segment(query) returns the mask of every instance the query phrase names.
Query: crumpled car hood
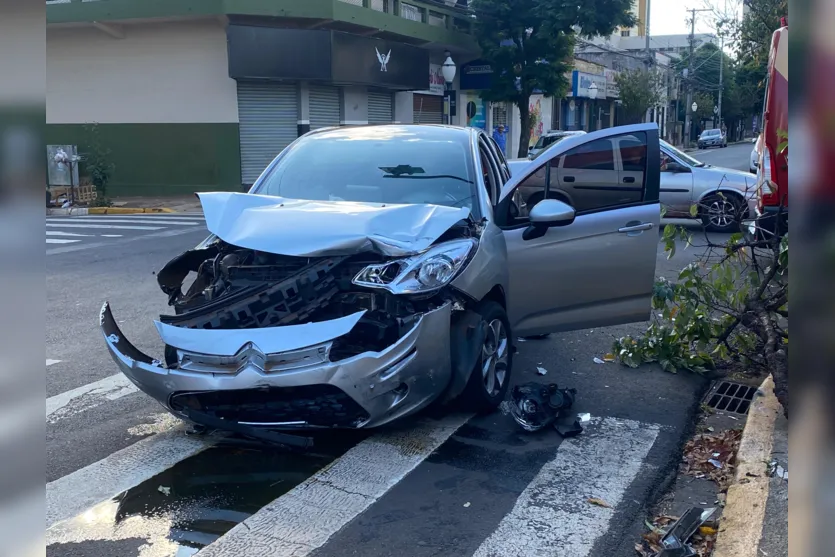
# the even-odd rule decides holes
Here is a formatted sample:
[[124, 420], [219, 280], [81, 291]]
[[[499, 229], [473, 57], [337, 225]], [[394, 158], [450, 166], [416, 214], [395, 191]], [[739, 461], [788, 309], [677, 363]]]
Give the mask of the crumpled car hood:
[[281, 255], [305, 257], [354, 254], [364, 252], [374, 252], [393, 257], [400, 257], [421, 252], [429, 247], [452, 226], [470, 215], [470, 209], [423, 204], [401, 205], [356, 202], [300, 200], [253, 194], [223, 192], [197, 193], [201, 201], [208, 230], [225, 242], [239, 247]]

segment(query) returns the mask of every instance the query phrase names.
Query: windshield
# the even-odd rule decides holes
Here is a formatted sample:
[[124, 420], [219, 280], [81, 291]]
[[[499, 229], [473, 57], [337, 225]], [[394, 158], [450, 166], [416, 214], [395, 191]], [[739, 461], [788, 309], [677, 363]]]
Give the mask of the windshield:
[[252, 192], [289, 198], [322, 201], [344, 201], [401, 204], [430, 204], [468, 208], [477, 216], [476, 182], [469, 147], [469, 136], [463, 133], [452, 133], [442, 128], [415, 129], [396, 126], [380, 126], [337, 129], [312, 135], [300, 141], [285, 153]]
[[692, 167], [704, 167], [705, 163], [699, 161], [693, 158], [674, 147], [670, 144], [663, 140], [660, 140], [660, 145], [666, 150], [683, 162], [688, 165]]
[[534, 149], [539, 149], [540, 151], [535, 154], [532, 158], [533, 159], [538, 157], [544, 153], [545, 149], [567, 138], [572, 136], [572, 134], [562, 134], [560, 135], [544, 136], [540, 137], [539, 141], [535, 145]]
[[716, 129], [712, 129], [710, 130], [706, 130], [702, 132], [702, 137], [715, 136], [721, 135], [720, 134], [720, 130]]

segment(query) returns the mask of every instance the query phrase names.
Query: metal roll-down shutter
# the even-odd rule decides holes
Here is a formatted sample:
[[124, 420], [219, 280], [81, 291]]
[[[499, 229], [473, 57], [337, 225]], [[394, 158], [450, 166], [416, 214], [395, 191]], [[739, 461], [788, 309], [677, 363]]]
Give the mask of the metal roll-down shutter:
[[443, 96], [416, 94], [413, 95], [414, 102], [413, 109], [413, 121], [417, 124], [443, 124]]
[[368, 90], [368, 122], [371, 124], [380, 124], [391, 123], [393, 120], [393, 96], [391, 92], [385, 91], [380, 91]]
[[312, 130], [320, 128], [340, 125], [340, 114], [341, 96], [340, 89], [334, 86], [316, 85], [310, 85], [309, 90], [309, 103], [310, 129]]
[[239, 124], [242, 184], [251, 185], [274, 158], [297, 137], [298, 109], [298, 92], [297, 85], [268, 82], [255, 82], [239, 81], [237, 85], [238, 97]]

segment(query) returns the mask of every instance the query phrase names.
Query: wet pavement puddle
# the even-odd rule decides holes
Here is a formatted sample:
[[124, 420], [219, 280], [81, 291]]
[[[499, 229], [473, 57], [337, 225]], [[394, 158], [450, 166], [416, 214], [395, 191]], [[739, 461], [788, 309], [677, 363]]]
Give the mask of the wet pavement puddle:
[[367, 434], [353, 431], [339, 431], [316, 435], [316, 444], [313, 450], [301, 453], [259, 446], [230, 444], [210, 448], [178, 463], [169, 469], [65, 522], [54, 525], [47, 533], [47, 556], [52, 557], [190, 557], [269, 503], [286, 493], [335, 460], [364, 438]]

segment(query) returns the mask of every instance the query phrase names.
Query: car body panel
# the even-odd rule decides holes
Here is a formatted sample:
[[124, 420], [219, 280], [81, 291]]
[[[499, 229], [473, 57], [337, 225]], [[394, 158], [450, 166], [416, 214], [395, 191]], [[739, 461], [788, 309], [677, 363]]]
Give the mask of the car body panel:
[[[165, 367], [140, 352], [125, 339], [112, 315], [109, 304], [102, 307], [100, 323], [108, 350], [118, 367], [139, 389], [164, 404], [169, 411], [184, 418], [183, 413], [170, 405], [171, 395], [176, 392], [237, 391], [262, 388], [298, 387], [308, 385], [332, 385], [345, 393], [368, 413], [369, 419], [358, 427], [373, 427], [419, 410], [438, 397], [451, 380], [449, 327], [451, 303], [421, 316], [411, 331], [382, 352], [368, 352], [337, 362], [313, 360], [310, 365], [271, 369], [264, 363], [268, 355], [254, 351], [244, 352], [233, 373], [196, 372]], [[408, 386], [404, 394], [402, 384]]]
[[406, 256], [424, 251], [453, 225], [469, 216], [470, 209], [426, 204], [389, 204], [335, 201], [319, 201], [288, 199], [275, 196], [227, 192], [199, 193], [208, 230], [227, 243], [248, 249], [283, 255], [305, 257], [352, 254], [372, 251], [392, 256]]
[[[543, 166], [551, 161], [562, 161], [564, 155], [578, 147], [579, 152], [595, 143], [634, 133], [645, 133], [648, 139], [645, 161], [646, 198], [630, 206], [619, 206], [579, 215], [570, 225], [549, 228], [542, 237], [530, 240], [525, 238], [525, 226], [505, 228], [510, 285], [508, 313], [515, 334], [529, 335], [646, 320], [649, 316], [658, 240], [657, 229], [660, 223], [660, 207], [658, 201], [659, 151], [657, 126], [652, 123], [606, 129], [563, 140], [555, 144], [528, 166], [520, 166], [503, 189], [501, 199], [507, 199], [527, 179], [544, 173]], [[588, 175], [581, 184], [610, 189], [612, 181], [619, 185], [618, 170], [591, 170], [606, 176]]]

